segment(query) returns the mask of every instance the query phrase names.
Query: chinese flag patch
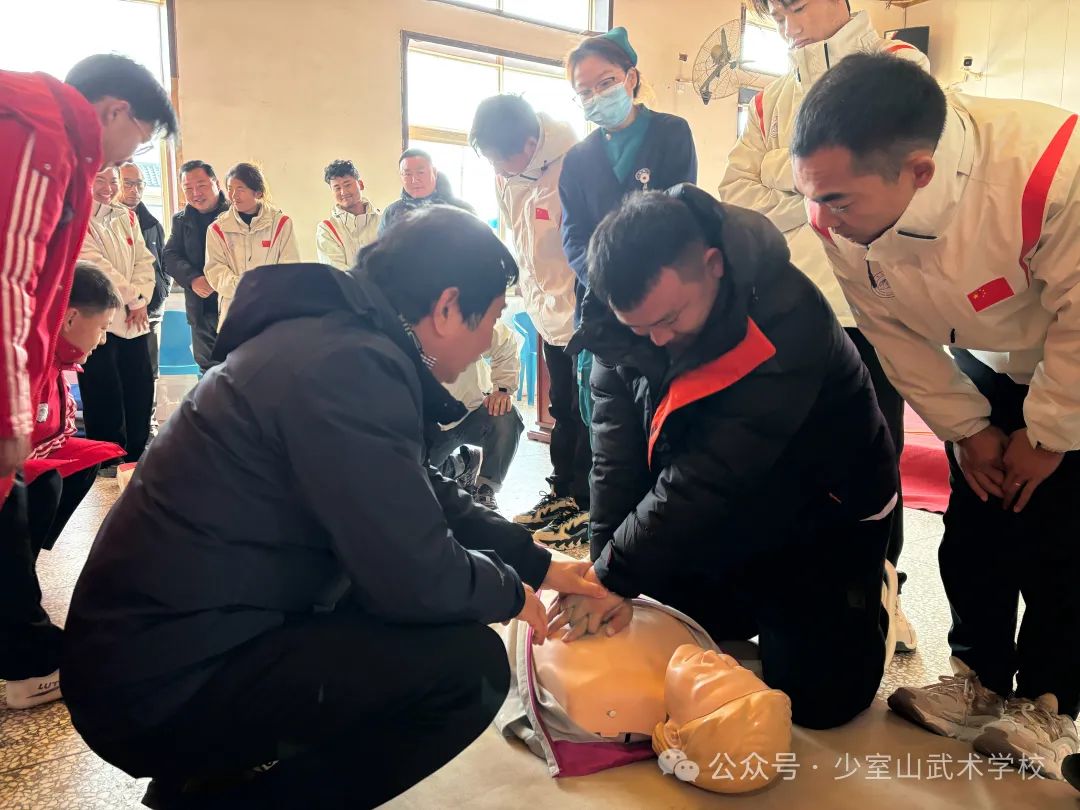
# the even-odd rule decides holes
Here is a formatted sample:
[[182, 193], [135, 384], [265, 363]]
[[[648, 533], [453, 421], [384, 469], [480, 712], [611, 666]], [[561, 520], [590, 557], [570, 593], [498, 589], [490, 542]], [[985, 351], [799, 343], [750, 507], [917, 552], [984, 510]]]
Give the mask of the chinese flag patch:
[[128, 236], [126, 240], [129, 246], [133, 246], [134, 243], [132, 237]]
[[968, 299], [976, 313], [980, 312], [989, 307], [1011, 297], [1015, 294], [1009, 283], [1005, 277], [999, 277], [989, 282], [967, 295]]
[[550, 221], [550, 215], [547, 209], [543, 208], [536, 208], [536, 220]]
[[265, 248], [269, 248], [271, 245], [271, 240], [263, 240], [262, 243], [262, 247]]

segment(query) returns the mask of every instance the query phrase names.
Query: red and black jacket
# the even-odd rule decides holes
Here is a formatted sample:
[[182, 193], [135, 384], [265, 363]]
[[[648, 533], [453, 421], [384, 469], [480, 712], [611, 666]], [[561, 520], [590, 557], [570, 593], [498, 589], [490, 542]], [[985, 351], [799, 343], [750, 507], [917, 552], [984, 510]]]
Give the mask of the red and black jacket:
[[824, 535], [813, 528], [858, 521], [881, 512], [898, 489], [895, 452], [878, 409], [867, 369], [818, 289], [790, 263], [788, 249], [780, 232], [760, 214], [720, 203], [694, 186], [680, 185], [668, 192], [690, 206], [711, 244], [722, 249], [726, 269], [716, 303], [700, 337], [677, 360], [620, 324], [602, 301], [587, 295], [582, 326], [569, 347], [594, 352], [593, 391], [592, 555], [602, 583], [624, 596], [634, 596], [687, 567], [716, 574]]

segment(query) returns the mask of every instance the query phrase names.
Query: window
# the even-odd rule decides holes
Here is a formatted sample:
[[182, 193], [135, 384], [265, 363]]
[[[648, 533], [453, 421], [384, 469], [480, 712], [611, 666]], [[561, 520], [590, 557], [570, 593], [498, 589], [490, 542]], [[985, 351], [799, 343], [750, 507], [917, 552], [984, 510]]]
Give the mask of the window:
[[789, 70], [789, 58], [787, 45], [774, 26], [756, 23], [748, 14], [744, 23], [741, 50], [741, 60], [746, 70], [770, 76], [781, 76]]
[[[4, 23], [0, 28], [0, 68], [18, 71], [41, 71], [62, 79], [76, 62], [94, 53], [113, 52], [125, 54], [146, 67], [167, 87], [168, 59], [165, 5], [154, 0], [35, 0], [31, 2], [14, 2], [5, 4]], [[151, 212], [163, 223], [168, 223], [167, 214], [171, 213], [163, 167], [170, 165], [165, 144], [154, 142], [134, 157], [145, 179], [144, 201]], [[42, 47], [41, 38], [26, 34], [36, 32], [48, 32], [48, 47]]]
[[588, 131], [581, 109], [577, 106], [561, 65], [406, 35], [406, 120], [408, 146], [427, 150], [432, 156], [438, 171], [449, 180], [455, 194], [475, 207], [479, 216], [505, 237], [505, 226], [501, 220], [491, 165], [468, 146], [468, 135], [475, 109], [484, 98], [501, 93], [519, 93], [536, 109], [571, 125], [582, 138]]
[[511, 17], [578, 32], [607, 31], [610, 27], [610, 0], [442, 0], [442, 1], [496, 13]]
[[747, 87], [740, 87], [738, 95], [737, 120], [737, 136], [741, 138], [749, 119], [749, 106], [754, 100], [759, 91], [757, 88]]

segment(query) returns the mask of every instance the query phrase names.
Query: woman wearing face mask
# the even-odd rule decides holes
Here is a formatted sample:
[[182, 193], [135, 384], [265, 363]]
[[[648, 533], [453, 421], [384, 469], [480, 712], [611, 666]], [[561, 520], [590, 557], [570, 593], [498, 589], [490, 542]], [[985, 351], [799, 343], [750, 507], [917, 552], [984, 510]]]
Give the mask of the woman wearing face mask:
[[[631, 45], [625, 28], [618, 27], [603, 35], [584, 40], [567, 58], [568, 78], [587, 119], [599, 127], [566, 153], [558, 188], [563, 211], [562, 228], [563, 249], [577, 279], [575, 325], [580, 322], [580, 306], [587, 287], [587, 249], [590, 238], [602, 219], [619, 206], [625, 195], [642, 190], [662, 190], [684, 182], [697, 182], [697, 155], [689, 125], [680, 117], [653, 111], [637, 101], [642, 86], [637, 54]], [[582, 540], [587, 532], [588, 512], [582, 512], [533, 534], [538, 541], [563, 546]], [[588, 351], [578, 354], [580, 412], [587, 426], [591, 423], [592, 400], [589, 382], [592, 358]]]
[[261, 171], [251, 163], [237, 163], [226, 175], [227, 196], [231, 204], [211, 225], [207, 234], [205, 278], [219, 295], [219, 325], [223, 322], [242, 275], [249, 270], [262, 266], [300, 261], [291, 219], [268, 202], [266, 183]]

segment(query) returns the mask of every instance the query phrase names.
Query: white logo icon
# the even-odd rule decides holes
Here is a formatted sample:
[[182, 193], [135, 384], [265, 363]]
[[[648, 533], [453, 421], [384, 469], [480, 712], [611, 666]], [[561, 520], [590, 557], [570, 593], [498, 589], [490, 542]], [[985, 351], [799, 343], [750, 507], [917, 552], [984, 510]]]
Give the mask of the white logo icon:
[[700, 774], [700, 768], [698, 764], [688, 759], [685, 752], [678, 749], [666, 749], [658, 758], [658, 766], [665, 775], [673, 775], [681, 781], [688, 782], [694, 782]]

